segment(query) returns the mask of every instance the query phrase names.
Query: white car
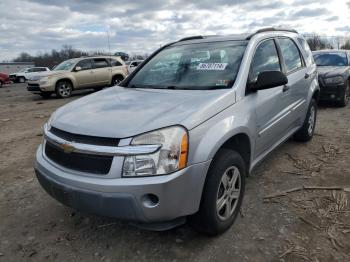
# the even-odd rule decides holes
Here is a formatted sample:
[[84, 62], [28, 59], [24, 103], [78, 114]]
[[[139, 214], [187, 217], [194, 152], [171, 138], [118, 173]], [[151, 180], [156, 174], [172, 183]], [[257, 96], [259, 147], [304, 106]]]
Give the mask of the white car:
[[51, 71], [48, 67], [32, 67], [30, 68], [25, 68], [16, 73], [10, 74], [9, 76], [11, 81], [16, 82], [23, 83], [27, 81], [30, 76], [35, 75], [35, 74], [44, 72]]
[[128, 70], [129, 74], [133, 72], [144, 60], [132, 60], [134, 61], [130, 61], [128, 64], [127, 62], [128, 66]]

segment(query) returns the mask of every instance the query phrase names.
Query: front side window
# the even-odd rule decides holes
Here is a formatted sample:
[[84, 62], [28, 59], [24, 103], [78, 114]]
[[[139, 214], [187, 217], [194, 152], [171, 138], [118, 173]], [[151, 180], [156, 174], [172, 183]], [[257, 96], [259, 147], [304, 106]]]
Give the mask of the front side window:
[[317, 66], [347, 66], [348, 64], [347, 56], [345, 52], [322, 52], [320, 53], [314, 53], [314, 59], [316, 63]]
[[164, 49], [156, 55], [146, 64], [141, 68], [129, 83], [129, 87], [173, 89], [186, 89], [203, 90], [223, 88], [231, 88], [236, 78], [247, 43], [246, 41], [225, 41], [223, 42], [216, 42], [192, 44], [186, 44], [175, 46], [171, 46]]
[[299, 50], [295, 43], [289, 38], [281, 38], [277, 40], [280, 46], [282, 55], [285, 63], [287, 73], [289, 73], [298, 69], [302, 67], [302, 61], [301, 59]]
[[267, 71], [281, 71], [280, 61], [279, 58], [274, 40], [266, 40], [260, 44], [256, 50], [255, 54], [252, 61], [251, 70], [249, 76], [249, 82], [253, 83], [256, 82], [258, 77], [259, 73]]
[[309, 65], [313, 64], [314, 63], [313, 60], [312, 52], [306, 40], [301, 38], [298, 38], [298, 40], [301, 46], [305, 53], [306, 57], [306, 64]]
[[109, 67], [109, 65], [106, 59], [102, 59], [98, 58], [99, 59], [94, 59], [94, 67], [97, 68], [102, 68]]
[[80, 60], [82, 61], [78, 62], [76, 66], [79, 67], [77, 66], [81, 67], [81, 70], [88, 70], [92, 69], [92, 66], [91, 59], [86, 59], [84, 60]]

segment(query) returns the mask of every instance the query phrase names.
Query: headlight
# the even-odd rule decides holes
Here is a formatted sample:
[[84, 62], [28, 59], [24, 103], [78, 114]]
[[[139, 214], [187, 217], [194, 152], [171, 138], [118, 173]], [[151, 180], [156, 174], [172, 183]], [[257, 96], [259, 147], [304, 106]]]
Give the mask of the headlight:
[[343, 77], [341, 76], [334, 76], [336, 77], [325, 78], [324, 80], [325, 84], [335, 85], [342, 84], [345, 82]]
[[51, 129], [51, 123], [54, 117], [55, 113], [56, 112], [52, 113], [50, 117], [46, 123], [48, 131], [49, 130]]
[[38, 81], [43, 82], [47, 82], [48, 81], [50, 77], [48, 76], [40, 78], [40, 80]]
[[187, 130], [179, 126], [175, 126], [154, 131], [134, 137], [130, 145], [137, 145], [158, 144], [162, 146], [158, 152], [146, 155], [131, 156], [125, 157], [123, 168], [123, 177], [151, 176], [168, 174], [176, 171], [185, 168], [187, 163], [188, 145], [188, 137]]

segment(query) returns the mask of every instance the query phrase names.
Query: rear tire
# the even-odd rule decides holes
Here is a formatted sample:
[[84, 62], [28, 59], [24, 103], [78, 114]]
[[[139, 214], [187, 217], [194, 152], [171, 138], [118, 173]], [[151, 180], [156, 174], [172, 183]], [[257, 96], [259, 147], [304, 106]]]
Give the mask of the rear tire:
[[120, 84], [124, 79], [121, 75], [117, 75], [112, 78], [111, 86], [115, 86]]
[[214, 236], [224, 232], [230, 228], [239, 213], [243, 198], [245, 186], [246, 170], [246, 166], [243, 159], [240, 154], [233, 150], [225, 149], [221, 149], [215, 157], [209, 169], [202, 195], [199, 211], [190, 217], [189, 220], [190, 225], [196, 230], [207, 235]]
[[100, 91], [104, 88], [102, 87], [95, 87], [97, 88], [94, 88], [93, 87], [94, 91], [98, 92], [96, 91]]
[[337, 104], [339, 107], [344, 107], [348, 104], [350, 96], [350, 83], [348, 82], [350, 82], [348, 79], [346, 87], [344, 91], [344, 94], [342, 98]]
[[294, 135], [294, 140], [302, 142], [306, 142], [311, 140], [314, 134], [316, 124], [317, 114], [317, 103], [315, 99], [312, 99], [310, 103], [306, 117], [303, 125]]
[[71, 82], [65, 80], [61, 80], [56, 84], [56, 88], [55, 92], [58, 97], [61, 98], [66, 98], [70, 97], [72, 93], [73, 87], [71, 83]]
[[3, 83], [0, 79], [0, 88], [4, 87], [3, 86]]

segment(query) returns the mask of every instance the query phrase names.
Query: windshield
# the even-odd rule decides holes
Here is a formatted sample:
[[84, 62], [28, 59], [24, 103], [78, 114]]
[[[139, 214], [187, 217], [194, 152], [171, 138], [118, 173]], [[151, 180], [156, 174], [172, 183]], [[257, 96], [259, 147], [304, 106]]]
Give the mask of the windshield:
[[53, 71], [64, 70], [69, 70], [75, 65], [76, 61], [74, 60], [68, 60], [66, 61], [65, 61], [56, 66]]
[[347, 57], [345, 52], [331, 52], [329, 53], [316, 53], [313, 55], [317, 66], [347, 66], [348, 64], [348, 62]]
[[24, 72], [28, 69], [30, 68], [24, 68], [19, 71], [17, 72]]
[[127, 87], [146, 88], [190, 89], [203, 90], [225, 88], [231, 88], [236, 78], [247, 43], [244, 41], [226, 41], [224, 42], [218, 42], [191, 44], [167, 47], [155, 56], [144, 66], [140, 70], [129, 83]]

